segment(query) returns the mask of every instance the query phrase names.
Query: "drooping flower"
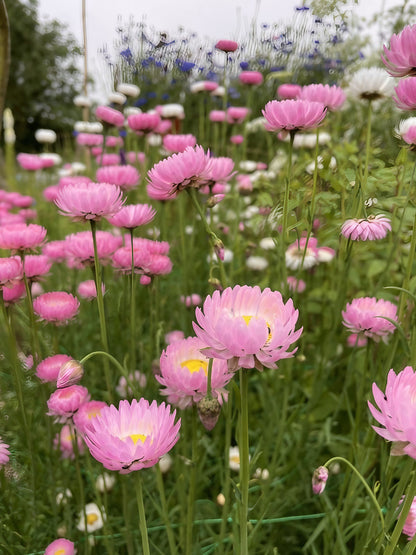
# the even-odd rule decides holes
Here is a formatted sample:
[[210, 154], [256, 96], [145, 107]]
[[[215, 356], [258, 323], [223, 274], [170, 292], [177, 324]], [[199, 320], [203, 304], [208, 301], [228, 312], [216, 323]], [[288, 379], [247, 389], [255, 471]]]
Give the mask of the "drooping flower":
[[263, 369], [263, 366], [269, 368], [276, 368], [276, 362], [282, 359], [292, 357], [296, 349], [289, 351], [290, 346], [299, 338], [302, 332], [302, 328], [295, 331], [295, 327], [298, 317], [298, 310], [295, 310], [291, 298], [284, 304], [280, 292], [272, 291], [268, 288], [262, 291], [259, 287], [241, 286], [237, 285], [233, 288], [227, 288], [221, 294], [218, 290], [204, 300], [203, 310], [196, 308], [196, 317], [198, 324], [193, 323], [194, 331], [204, 344], [204, 352], [205, 356], [228, 360], [229, 369], [235, 370], [239, 367]]
[[87, 221], [91, 220], [98, 221], [103, 217], [111, 217], [117, 213], [121, 208], [124, 202], [121, 190], [119, 186], [106, 183], [80, 183], [76, 184], [69, 184], [63, 187], [58, 192], [55, 202], [59, 209], [61, 214], [72, 217], [74, 221]]
[[10, 456], [9, 445], [4, 442], [3, 441], [0, 436], [0, 466], [2, 466], [8, 463]]
[[172, 448], [179, 438], [180, 420], [175, 424], [176, 411], [170, 413], [170, 407], [162, 403], [159, 407], [154, 400], [150, 406], [148, 401], [142, 398], [138, 401], [134, 399], [131, 404], [125, 400], [120, 401], [118, 409], [113, 405], [103, 408], [100, 415], [91, 420], [85, 433], [85, 440], [92, 456], [102, 463], [105, 468], [118, 471], [122, 474], [150, 467], [156, 464], [162, 456]]
[[341, 230], [341, 234], [348, 239], [361, 241], [372, 240], [377, 240], [386, 237], [388, 231], [391, 231], [391, 223], [389, 218], [380, 214], [362, 219], [355, 218], [346, 220], [342, 226]]
[[55, 540], [47, 546], [44, 555], [74, 555], [76, 552], [74, 543], [64, 538], [60, 538]]
[[77, 298], [71, 294], [63, 291], [55, 291], [39, 295], [33, 302], [33, 311], [43, 320], [54, 323], [57, 325], [61, 325], [66, 323], [70, 320], [75, 317], [78, 312], [80, 304]]
[[63, 354], [56, 354], [48, 357], [42, 360], [37, 366], [36, 370], [36, 374], [38, 378], [45, 382], [56, 382], [58, 378], [59, 372], [61, 367], [67, 362], [74, 360], [73, 358], [67, 355]]
[[401, 455], [406, 454], [415, 459], [416, 459], [416, 430], [414, 424], [416, 416], [416, 405], [414, 402], [416, 391], [416, 374], [414, 370], [411, 366], [406, 366], [402, 371], [396, 374], [392, 368], [388, 374], [386, 388], [384, 394], [374, 382], [372, 390], [376, 407], [368, 401], [368, 406], [372, 415], [382, 427], [373, 426], [373, 428], [380, 436], [389, 441], [393, 442], [391, 455]]
[[[179, 408], [184, 409], [201, 400], [207, 394], [207, 375], [209, 359], [203, 353], [204, 343], [196, 337], [189, 337], [180, 341], [176, 341], [168, 346], [162, 353], [160, 360], [160, 375], [156, 376], [157, 381], [162, 385], [161, 394], [167, 396], [168, 402], [178, 406]], [[227, 399], [227, 391], [223, 388], [233, 378], [233, 373], [229, 372], [225, 360], [214, 359], [211, 378], [212, 396], [221, 403]]]
[[48, 415], [61, 417], [61, 422], [73, 416], [83, 403], [86, 403], [90, 398], [88, 390], [83, 386], [77, 385], [73, 385], [63, 389], [58, 389], [52, 393], [47, 402], [48, 410], [49, 408]]
[[82, 366], [77, 360], [72, 359], [66, 362], [60, 367], [57, 379], [57, 388], [59, 389], [67, 387], [74, 385], [80, 381], [84, 373], [84, 370]]
[[388, 336], [395, 331], [395, 325], [388, 320], [397, 321], [397, 306], [389, 301], [382, 299], [377, 300], [375, 297], [360, 297], [352, 300], [351, 303], [347, 303], [345, 311], [342, 311], [343, 323], [351, 332], [370, 338], [376, 341], [382, 339], [386, 341]]
[[388, 73], [394, 77], [403, 77], [416, 75], [416, 23], [412, 26], [408, 25], [403, 28], [401, 32], [397, 34], [393, 34], [390, 40], [390, 48], [383, 44], [384, 55], [380, 56], [387, 69]]
[[415, 110], [416, 108], [416, 76], [414, 77], [409, 77], [405, 79], [401, 79], [398, 84], [394, 89], [395, 93], [395, 96], [393, 96], [393, 100], [400, 109], [408, 111]]
[[321, 466], [314, 470], [312, 478], [312, 490], [315, 495], [320, 495], [324, 491], [329, 474], [327, 467]]
[[283, 100], [281, 101], [273, 100], [268, 102], [262, 112], [267, 122], [265, 126], [267, 130], [275, 132], [283, 131], [296, 131], [304, 129], [309, 129], [317, 127], [325, 117], [327, 109], [323, 103], [304, 100]]

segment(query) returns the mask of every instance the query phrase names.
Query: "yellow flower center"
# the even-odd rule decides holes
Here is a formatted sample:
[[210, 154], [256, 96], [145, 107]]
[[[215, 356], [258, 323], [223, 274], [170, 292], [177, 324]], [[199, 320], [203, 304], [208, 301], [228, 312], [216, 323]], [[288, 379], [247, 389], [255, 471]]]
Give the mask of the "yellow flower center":
[[99, 520], [99, 516], [98, 515], [94, 513], [91, 513], [87, 515], [87, 523], [88, 525], [92, 525], [93, 524]]
[[[265, 344], [268, 344], [270, 341], [272, 337], [270, 324], [266, 322], [267, 328], [269, 333]], [[242, 315], [242, 317], [244, 320], [247, 326], [252, 318], [254, 316]]]
[[100, 410], [98, 409], [92, 409], [92, 410], [88, 412], [88, 419], [91, 419], [97, 416], [98, 415], [100, 415]]
[[239, 455], [234, 455], [230, 457], [230, 463], [238, 464], [239, 466], [240, 462], [240, 458]]
[[133, 441], [135, 445], [136, 445], [139, 440], [140, 440], [143, 444], [147, 437], [145, 434], [131, 434], [127, 437], [130, 437]]
[[54, 552], [54, 555], [65, 555], [65, 549], [58, 549], [58, 550]]
[[184, 361], [180, 364], [182, 368], [186, 367], [189, 371], [192, 374], [199, 371], [202, 368], [205, 374], [206, 375], [207, 375], [208, 363], [205, 361], [197, 359], [192, 359]]

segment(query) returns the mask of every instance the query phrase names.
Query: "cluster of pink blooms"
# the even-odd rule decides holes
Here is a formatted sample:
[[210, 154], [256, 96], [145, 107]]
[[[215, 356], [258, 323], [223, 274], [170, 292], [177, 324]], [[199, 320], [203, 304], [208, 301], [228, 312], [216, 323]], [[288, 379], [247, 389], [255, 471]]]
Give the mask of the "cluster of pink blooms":
[[40, 170], [54, 166], [55, 163], [52, 157], [44, 157], [35, 154], [19, 153], [16, 158], [21, 168], [30, 171], [36, 171]]
[[382, 340], [386, 341], [389, 335], [395, 331], [395, 326], [390, 320], [397, 322], [397, 306], [389, 301], [372, 297], [362, 297], [353, 299], [351, 303], [347, 303], [345, 311], [342, 312], [344, 326], [353, 334], [358, 334], [358, 337], [370, 338], [376, 341]]
[[[160, 242], [143, 238], [133, 238], [133, 259], [134, 273], [143, 274], [140, 281], [143, 286], [149, 284], [152, 276], [169, 274], [172, 269], [172, 262], [168, 256], [170, 245], [166, 242]], [[132, 265], [132, 254], [130, 241], [127, 243], [126, 237], [126, 245], [117, 249], [112, 256], [112, 266], [124, 273], [131, 273]]]
[[309, 237], [309, 241], [306, 236], [301, 238], [302, 239], [297, 240], [288, 247], [285, 254], [286, 265], [289, 269], [296, 270], [300, 268], [309, 269], [317, 265], [322, 262], [329, 262], [335, 257], [335, 251], [329, 247], [318, 247], [318, 240], [314, 237]]
[[391, 223], [389, 218], [380, 214], [375, 216], [370, 216], [367, 218], [361, 219], [355, 218], [346, 220], [342, 226], [341, 233], [346, 238], [356, 241], [376, 240], [385, 238], [388, 231], [391, 231]]

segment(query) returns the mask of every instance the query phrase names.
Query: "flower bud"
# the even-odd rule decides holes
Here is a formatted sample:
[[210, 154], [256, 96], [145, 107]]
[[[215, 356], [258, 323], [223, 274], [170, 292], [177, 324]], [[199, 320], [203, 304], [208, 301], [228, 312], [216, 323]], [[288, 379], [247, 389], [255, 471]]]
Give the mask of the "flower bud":
[[218, 420], [221, 410], [221, 406], [218, 400], [214, 398], [206, 396], [197, 403], [198, 413], [201, 422], [206, 429], [210, 431], [214, 428]]
[[61, 366], [58, 374], [57, 383], [57, 388], [60, 389], [73, 385], [79, 382], [83, 375], [84, 371], [82, 365], [78, 361], [74, 360], [69, 360]]
[[324, 491], [327, 480], [329, 474], [328, 469], [324, 466], [320, 466], [313, 472], [312, 481], [312, 488], [314, 494], [320, 494]]

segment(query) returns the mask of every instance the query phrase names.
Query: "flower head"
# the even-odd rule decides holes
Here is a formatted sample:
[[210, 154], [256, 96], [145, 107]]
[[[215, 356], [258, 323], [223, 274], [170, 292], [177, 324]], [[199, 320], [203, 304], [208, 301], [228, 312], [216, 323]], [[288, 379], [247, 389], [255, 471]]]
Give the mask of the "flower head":
[[33, 311], [43, 320], [54, 323], [58, 325], [67, 323], [70, 320], [75, 317], [78, 312], [80, 304], [77, 298], [71, 294], [63, 291], [57, 291], [53, 292], [49, 292], [38, 296], [33, 302]]
[[0, 437], [0, 466], [2, 466], [8, 463], [10, 455], [9, 446], [10, 445], [6, 444]]
[[416, 75], [416, 24], [405, 26], [401, 32], [397, 34], [393, 34], [390, 40], [390, 48], [383, 45], [384, 54], [381, 58], [387, 69], [388, 73], [394, 77], [403, 77]]
[[161, 116], [157, 113], [140, 113], [136, 114], [129, 115], [127, 119], [128, 125], [132, 130], [138, 132], [136, 133], [144, 134], [153, 132], [161, 122]]
[[37, 377], [44, 382], [56, 382], [58, 378], [59, 372], [62, 366], [66, 363], [75, 359], [67, 355], [63, 354], [57, 354], [44, 359], [37, 365], [36, 372]]
[[132, 190], [138, 184], [140, 177], [139, 173], [135, 167], [127, 164], [123, 165], [110, 165], [99, 168], [96, 173], [96, 178], [98, 182], [111, 184], [119, 186], [124, 191]]
[[303, 86], [298, 99], [324, 103], [323, 104], [331, 111], [335, 111], [341, 108], [346, 99], [346, 95], [342, 89], [336, 85], [310, 84], [311, 85]]
[[386, 74], [384, 70], [380, 68], [372, 67], [374, 68], [362, 68], [353, 74], [350, 80], [348, 91], [351, 96], [358, 99], [371, 101], [389, 97], [392, 95], [394, 87], [394, 82], [392, 78]]
[[241, 83], [249, 85], [258, 85], [262, 83], [263, 81], [263, 76], [261, 72], [255, 71], [242, 71], [239, 75], [239, 79]]
[[389, 301], [382, 299], [377, 300], [375, 297], [363, 297], [353, 299], [351, 303], [347, 303], [345, 311], [342, 312], [344, 326], [346, 326], [350, 332], [359, 334], [377, 341], [381, 339], [386, 340], [388, 336], [395, 331], [395, 325], [388, 320], [397, 321], [397, 306]]
[[262, 112], [267, 122], [265, 126], [267, 130], [276, 132], [284, 130], [287, 131], [294, 131], [315, 128], [321, 123], [325, 116], [327, 110], [324, 104], [320, 102], [316, 102], [304, 100], [286, 100], [280, 101], [274, 100], [268, 102]]
[[77, 526], [78, 530], [85, 531], [91, 533], [101, 529], [104, 525], [104, 521], [106, 517], [105, 511], [103, 507], [99, 508], [95, 503], [88, 503], [85, 507], [79, 514], [79, 520]]
[[163, 145], [165, 149], [169, 152], [176, 153], [185, 151], [187, 147], [195, 148], [196, 142], [196, 137], [191, 134], [184, 134], [180, 135], [176, 134], [168, 134], [163, 137]]
[[79, 453], [83, 454], [85, 450], [85, 445], [81, 436], [75, 434], [74, 428], [72, 424], [68, 423], [63, 425], [59, 433], [57, 433], [53, 441], [54, 449], [58, 450], [59, 449], [61, 453], [61, 458], [74, 460], [75, 458], [74, 445], [76, 440]]
[[[94, 263], [94, 248], [93, 239], [91, 231], [84, 231], [72, 234], [66, 237], [65, 242], [68, 255], [80, 266], [89, 265]], [[109, 232], [100, 230], [96, 232], [96, 240], [98, 256], [101, 264], [108, 263], [111, 256], [122, 243], [122, 238], [116, 236]]]
[[[414, 497], [408, 514], [405, 521], [402, 531], [407, 536], [409, 541], [415, 536], [416, 532], [416, 497]], [[399, 506], [402, 505], [405, 499], [403, 495], [399, 503]], [[401, 512], [397, 515], [397, 519], [400, 519]]]
[[77, 411], [73, 416], [73, 421], [75, 426], [77, 430], [80, 434], [84, 434], [86, 430], [92, 419], [93, 419], [100, 415], [103, 408], [108, 406], [105, 402], [93, 400], [84, 402], [80, 405]]
[[302, 89], [302, 87], [301, 86], [296, 84], [287, 83], [279, 86], [277, 90], [277, 95], [281, 100], [298, 99]]
[[[77, 292], [80, 297], [89, 301], [94, 300], [97, 296], [97, 292], [96, 285], [94, 280], [87, 280], [79, 283], [77, 288]], [[105, 286], [102, 282], [101, 287], [103, 296], [105, 293]]]
[[329, 474], [328, 469], [324, 466], [320, 466], [313, 472], [312, 481], [312, 489], [314, 494], [320, 494], [324, 491], [326, 483], [328, 479]]
[[30, 251], [40, 246], [44, 243], [47, 231], [45, 227], [35, 224], [31, 224], [17, 223], [17, 224], [1, 226], [0, 229], [0, 248], [5, 249], [9, 249], [12, 251]]
[[55, 540], [47, 546], [44, 555], [74, 555], [76, 552], [74, 543], [64, 538], [60, 538]]
[[102, 463], [105, 468], [123, 473], [128, 473], [155, 465], [161, 457], [173, 447], [179, 438], [180, 420], [175, 424], [176, 411], [170, 413], [170, 407], [162, 403], [159, 407], [154, 400], [150, 406], [148, 401], [142, 398], [138, 401], [134, 399], [131, 404], [125, 400], [120, 401], [118, 409], [113, 405], [103, 408], [100, 415], [92, 419], [85, 432], [85, 440], [92, 456]]
[[145, 225], [151, 222], [154, 218], [156, 214], [156, 210], [151, 206], [147, 204], [138, 204], [134, 205], [126, 205], [122, 207], [118, 213], [108, 220], [113, 226], [122, 227], [126, 229], [133, 229], [139, 226]]
[[346, 220], [342, 226], [341, 230], [341, 234], [345, 237], [352, 240], [360, 240], [364, 241], [369, 240], [376, 240], [384, 238], [391, 229], [390, 219], [380, 214], [362, 219], [355, 218]]
[[200, 308], [196, 308], [196, 317], [198, 324], [193, 323], [195, 333], [204, 344], [204, 352], [206, 356], [228, 360], [230, 369], [234, 370], [239, 367], [246, 368], [255, 368], [262, 370], [263, 366], [274, 369], [278, 360], [291, 357], [297, 349], [289, 351], [290, 346], [301, 336], [302, 328], [295, 332], [295, 327], [298, 317], [298, 310], [295, 310], [291, 299], [285, 304], [280, 293], [267, 288], [261, 292], [260, 287], [238, 286], [226, 288], [221, 294], [217, 289], [212, 296], [207, 297], [203, 306], [203, 312]]
[[395, 93], [395, 96], [393, 96], [393, 100], [400, 109], [408, 111], [415, 110], [416, 108], [416, 76], [414, 77], [409, 77], [405, 79], [401, 79], [398, 84], [394, 89]]
[[121, 208], [124, 202], [122, 196], [122, 192], [119, 186], [106, 183], [78, 183], [66, 185], [59, 190], [55, 202], [59, 209], [62, 215], [71, 216], [74, 221], [86, 221], [91, 220], [98, 221], [103, 217], [110, 217], [115, 215]]
[[234, 52], [238, 47], [238, 43], [234, 41], [225, 39], [221, 40], [220, 40], [215, 44], [215, 48], [222, 51], [227, 53], [232, 52]]
[[0, 290], [4, 287], [11, 287], [20, 281], [23, 277], [23, 268], [21, 260], [19, 256], [13, 256], [15, 257], [0, 258]]
[[64, 420], [73, 416], [82, 404], [87, 402], [90, 398], [87, 388], [79, 385], [73, 385], [62, 389], [58, 389], [54, 392], [51, 395], [47, 402], [47, 405], [49, 410], [48, 415], [61, 417]]
[[124, 115], [119, 111], [110, 107], [101, 105], [96, 108], [95, 112], [96, 118], [109, 125], [113, 125], [114, 126], [119, 127], [123, 126], [124, 122]]

